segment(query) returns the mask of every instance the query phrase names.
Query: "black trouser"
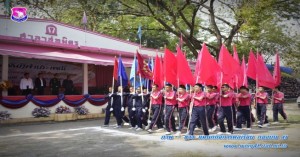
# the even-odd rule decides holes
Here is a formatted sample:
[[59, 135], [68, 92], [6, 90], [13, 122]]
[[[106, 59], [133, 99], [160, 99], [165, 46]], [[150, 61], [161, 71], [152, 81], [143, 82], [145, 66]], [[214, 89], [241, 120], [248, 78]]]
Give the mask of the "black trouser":
[[179, 129], [178, 129], [180, 132], [185, 125], [187, 120], [188, 114], [188, 107], [181, 107], [183, 108], [179, 108], [179, 118], [180, 120], [179, 125]]
[[144, 108], [140, 107], [136, 107], [136, 111], [135, 115], [137, 124], [139, 128], [143, 128], [142, 123], [143, 125], [143, 119], [144, 117], [143, 116], [144, 114], [142, 110]]
[[150, 129], [152, 129], [155, 124], [157, 125], [158, 129], [163, 128], [163, 127], [161, 119], [162, 105], [157, 104], [153, 104], [152, 103], [151, 108], [153, 115], [149, 128]]
[[268, 117], [266, 116], [267, 108], [267, 104], [264, 104], [258, 103], [256, 107], [257, 107], [256, 110], [257, 118], [260, 122], [259, 125], [264, 125], [262, 124], [268, 123]]
[[235, 104], [232, 104], [232, 109], [233, 121], [233, 125], [236, 126], [237, 120], [236, 109]]
[[285, 112], [284, 111], [283, 104], [281, 103], [275, 103], [273, 106], [273, 121], [276, 122], [278, 121], [278, 114], [279, 112], [281, 116], [286, 120], [287, 118], [287, 116]]
[[59, 93], [59, 88], [52, 88], [51, 94], [54, 95], [58, 95]]
[[118, 126], [119, 124], [119, 127], [122, 123], [122, 115], [121, 106], [119, 105], [113, 105], [113, 113], [116, 119], [117, 123]]
[[135, 116], [136, 112], [131, 109], [134, 107], [130, 106], [129, 105], [128, 110], [129, 118], [131, 126], [134, 127], [137, 125], [136, 122], [137, 124], [136, 119], [136, 114]]
[[131, 122], [130, 121], [129, 119], [125, 114], [126, 107], [124, 107], [124, 111], [121, 111], [122, 122], [123, 121], [127, 123]]
[[111, 106], [109, 105], [108, 104], [105, 110], [105, 118], [104, 125], [109, 125], [109, 124], [111, 113], [112, 113], [114, 112], [110, 111]]
[[245, 119], [247, 124], [247, 128], [250, 128], [251, 126], [251, 113], [250, 106], [240, 106], [238, 107], [237, 116], [237, 128], [242, 128], [243, 117]]
[[44, 95], [44, 87], [41, 87], [37, 88], [37, 94], [40, 95]]
[[27, 95], [31, 94], [31, 91], [33, 90], [29, 89], [24, 89], [26, 90], [22, 90], [22, 95]]
[[208, 124], [209, 128], [213, 128], [215, 126], [214, 117], [215, 109], [215, 105], [208, 105], [206, 106], [207, 116]]
[[228, 130], [228, 132], [233, 132], [233, 125], [232, 110], [232, 106], [222, 106], [219, 108], [218, 119], [218, 123], [220, 127], [220, 131], [222, 132], [226, 132], [226, 129], [224, 123], [224, 119], [226, 118]]
[[175, 106], [171, 105], [166, 105], [166, 109], [165, 109], [166, 111], [165, 116], [164, 120], [165, 118], [165, 127], [168, 132], [170, 132], [172, 128], [172, 132], [173, 131], [176, 131], [175, 120], [175, 119], [173, 115], [173, 111], [174, 113]]
[[218, 110], [219, 106], [217, 104], [215, 107], [215, 111], [213, 116], [215, 116], [213, 118], [216, 125], [218, 124]]
[[200, 121], [204, 134], [205, 135], [209, 135], [208, 131], [206, 115], [206, 107], [204, 106], [194, 106], [192, 110], [192, 112], [190, 124], [189, 131], [189, 135], [193, 135], [194, 134], [194, 130], [198, 122]]

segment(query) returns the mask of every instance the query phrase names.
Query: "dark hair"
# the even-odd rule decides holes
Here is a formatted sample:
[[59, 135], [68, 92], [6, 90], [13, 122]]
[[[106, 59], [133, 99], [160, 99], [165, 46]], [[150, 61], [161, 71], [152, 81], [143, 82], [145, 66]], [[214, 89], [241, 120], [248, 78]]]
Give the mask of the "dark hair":
[[214, 87], [212, 85], [208, 85], [205, 87], [212, 89]]
[[213, 88], [217, 90], [219, 88], [217, 86], [213, 86]]
[[277, 86], [274, 88], [280, 90], [282, 88], [279, 86]]
[[246, 86], [242, 86], [241, 85], [240, 90], [242, 89], [246, 89], [245, 90], [249, 91], [249, 90]]
[[179, 88], [186, 89], [185, 85], [180, 85]]
[[202, 84], [198, 83], [196, 83], [195, 86], [197, 86], [201, 88], [202, 88]]
[[167, 86], [171, 87], [173, 86], [169, 83], [165, 84], [165, 86]]
[[224, 84], [221, 86], [229, 88], [231, 87], [227, 84]]
[[28, 71], [27, 73], [26, 71], [24, 74], [25, 77], [25, 75], [29, 75]]
[[151, 85], [157, 87], [159, 86], [156, 84]]

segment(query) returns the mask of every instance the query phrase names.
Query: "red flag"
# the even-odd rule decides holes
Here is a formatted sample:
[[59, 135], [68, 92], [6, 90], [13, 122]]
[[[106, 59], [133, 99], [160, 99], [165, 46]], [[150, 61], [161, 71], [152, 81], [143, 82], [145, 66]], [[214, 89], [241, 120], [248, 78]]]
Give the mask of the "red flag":
[[165, 50], [164, 63], [164, 78], [165, 76], [164, 80], [169, 83], [175, 85], [177, 85], [177, 64], [176, 62], [177, 60], [175, 56], [170, 50], [166, 48]]
[[257, 60], [253, 52], [251, 51], [253, 50], [250, 50], [248, 62], [247, 72], [247, 76], [255, 80], [257, 79], [256, 76], [257, 76], [256, 73]]
[[153, 80], [154, 84], [158, 85], [159, 88], [163, 88], [163, 80], [161, 74], [162, 76], [162, 63], [159, 57], [157, 56], [159, 55], [156, 55], [155, 62], [153, 77]]
[[225, 83], [226, 83], [233, 88], [234, 86], [234, 78], [240, 67], [240, 66], [233, 58], [230, 54], [226, 47], [223, 44], [222, 46], [219, 55], [219, 64], [222, 70], [222, 81], [221, 79], [222, 84]]
[[243, 86], [249, 87], [248, 86], [247, 71], [245, 60], [243, 55], [243, 58], [241, 66], [242, 80], [241, 79], [242, 85]]
[[137, 52], [138, 65], [138, 69], [137, 73], [141, 75], [142, 78], [146, 78], [147, 79], [152, 80], [153, 76], [153, 74], [148, 65], [144, 60], [142, 56]]
[[217, 62], [216, 61], [209, 52], [207, 48], [205, 43], [203, 43], [201, 52], [201, 56], [202, 56], [200, 60], [197, 60], [199, 67], [197, 68], [199, 68], [197, 73], [195, 73], [196, 77], [196, 83], [203, 83], [207, 84], [207, 82], [210, 82], [211, 84], [210, 80], [214, 78], [213, 77], [217, 75], [221, 70]]
[[258, 54], [257, 59], [257, 70], [256, 68], [257, 73], [258, 85], [261, 86], [267, 87], [272, 89], [273, 88], [275, 87], [275, 83], [273, 78], [265, 63], [264, 62], [263, 58], [262, 56]]
[[118, 61], [115, 56], [114, 68], [113, 71], [113, 76], [115, 80], [118, 80]]
[[240, 63], [240, 62], [236, 48], [235, 44], [233, 47], [234, 53], [233, 52], [233, 57], [236, 61], [236, 63], [237, 61], [239, 65]]
[[276, 53], [276, 61], [274, 67], [273, 76], [275, 84], [275, 86], [279, 86], [281, 82], [281, 75], [280, 64], [280, 60], [279, 55], [280, 54]]
[[177, 71], [178, 79], [180, 84], [185, 84], [183, 85], [187, 84], [194, 85], [194, 80], [191, 70], [187, 61], [184, 55], [179, 46], [177, 46], [177, 63], [181, 63], [179, 64], [177, 64]]

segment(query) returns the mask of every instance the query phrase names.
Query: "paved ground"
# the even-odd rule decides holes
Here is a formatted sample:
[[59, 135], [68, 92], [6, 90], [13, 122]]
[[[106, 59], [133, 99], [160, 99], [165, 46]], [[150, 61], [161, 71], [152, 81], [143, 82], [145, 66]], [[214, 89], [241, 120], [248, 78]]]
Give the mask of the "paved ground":
[[[194, 156], [257, 156], [287, 157], [292, 156], [299, 157], [300, 152], [299, 149], [300, 109], [294, 104], [287, 104], [286, 110], [290, 117], [290, 123], [283, 123], [276, 125], [272, 125], [268, 128], [259, 129], [255, 125], [251, 131], [245, 131], [235, 132], [235, 134], [251, 134], [256, 136], [261, 135], [288, 135], [288, 140], [271, 140], [265, 141], [257, 140], [251, 141], [217, 140], [211, 140], [207, 141], [201, 140], [195, 140], [185, 141], [182, 136], [181, 138], [176, 137], [172, 140], [161, 140], [163, 133], [159, 133], [149, 134], [145, 131], [137, 132], [133, 130], [129, 130], [127, 125], [120, 129], [115, 129], [112, 127], [104, 128], [100, 126], [103, 124], [103, 119], [86, 120], [67, 122], [54, 122], [8, 125], [0, 125], [0, 157], [12, 156], [19, 157], [81, 157], [115, 157], [120, 156], [124, 157], [157, 156], [173, 156], [177, 157]], [[288, 144], [288, 148], [284, 149], [231, 149], [225, 149], [224, 144], [255, 144], [257, 143], [266, 143], [270, 144], [284, 143]], [[202, 134], [201, 130], [197, 130], [196, 135]], [[116, 124], [113, 120], [111, 124]]]

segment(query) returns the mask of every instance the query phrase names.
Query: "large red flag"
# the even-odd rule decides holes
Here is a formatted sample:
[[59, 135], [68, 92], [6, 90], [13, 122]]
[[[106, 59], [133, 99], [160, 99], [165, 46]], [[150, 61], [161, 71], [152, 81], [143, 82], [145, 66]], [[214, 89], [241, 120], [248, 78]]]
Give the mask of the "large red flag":
[[275, 84], [275, 86], [279, 86], [281, 82], [281, 75], [280, 64], [280, 60], [279, 55], [280, 54], [276, 53], [276, 61], [274, 67], [273, 76]]
[[185, 84], [183, 85], [187, 84], [194, 85], [195, 82], [194, 81], [193, 75], [190, 68], [188, 63], [184, 55], [179, 46], [177, 46], [177, 63], [179, 63], [181, 64], [177, 64], [177, 72], [178, 80], [180, 84]]
[[208, 85], [207, 83], [210, 83], [214, 81], [210, 79], [215, 79], [214, 77], [218, 76], [217, 75], [221, 70], [217, 62], [216, 61], [209, 52], [207, 48], [205, 43], [203, 43], [201, 52], [201, 56], [202, 56], [200, 60], [197, 60], [197, 61], [199, 65], [199, 69], [197, 73], [195, 73], [196, 77], [196, 83], [204, 83]]
[[272, 89], [273, 88], [275, 87], [274, 79], [273, 78], [265, 63], [264, 64], [264, 60], [262, 56], [258, 54], [257, 59], [257, 70], [256, 68], [257, 73], [258, 85], [261, 86], [267, 87]]
[[243, 58], [241, 66], [242, 79], [241, 80], [242, 82], [242, 86], [244, 86], [248, 87], [247, 70], [247, 69], [244, 57], [243, 55]]
[[169, 83], [175, 85], [177, 85], [177, 65], [176, 61], [177, 61], [176, 57], [170, 50], [166, 48], [165, 50], [164, 63], [164, 78], [165, 76], [164, 80]]
[[233, 58], [230, 54], [226, 47], [223, 44], [222, 46], [219, 55], [219, 64], [222, 70], [222, 81], [221, 79], [222, 84], [226, 83], [233, 88], [234, 86], [234, 78], [238, 71], [240, 67], [240, 66]]
[[163, 80], [161, 74], [162, 76], [162, 63], [159, 57], [157, 56], [159, 55], [156, 55], [155, 62], [153, 77], [153, 80], [154, 84], [158, 85], [160, 87], [158, 88], [163, 88]]
[[113, 76], [115, 80], [118, 80], [118, 61], [115, 56], [114, 67], [113, 72]]
[[250, 50], [248, 62], [247, 71], [247, 76], [255, 80], [257, 79], [256, 76], [257, 76], [256, 73], [257, 60], [253, 52], [251, 51], [253, 50]]
[[146, 78], [147, 79], [152, 80], [153, 76], [153, 74], [148, 65], [144, 60], [142, 56], [137, 52], [138, 68], [138, 69], [137, 73], [141, 75], [142, 78]]

